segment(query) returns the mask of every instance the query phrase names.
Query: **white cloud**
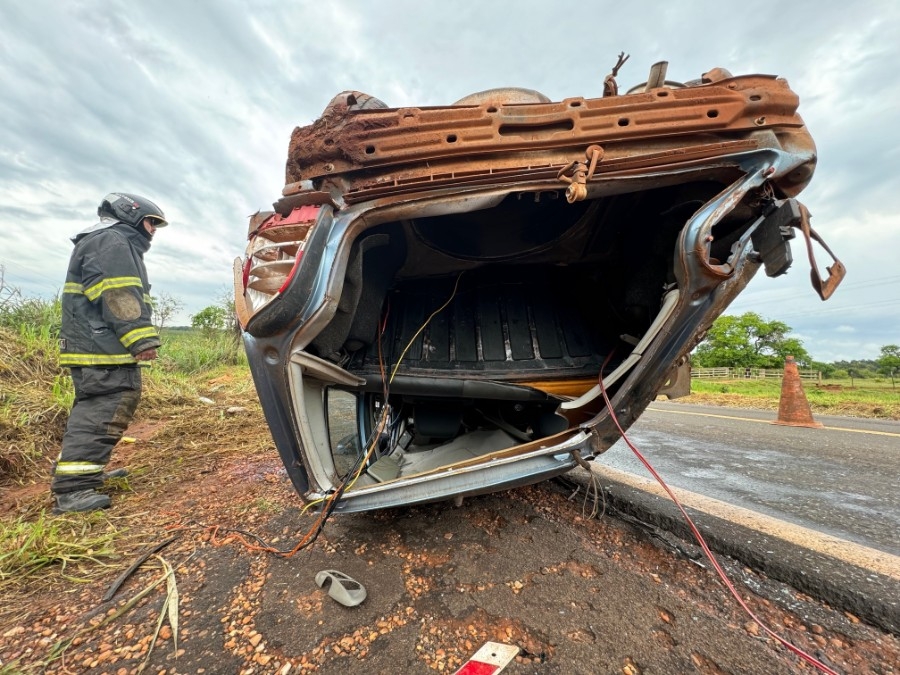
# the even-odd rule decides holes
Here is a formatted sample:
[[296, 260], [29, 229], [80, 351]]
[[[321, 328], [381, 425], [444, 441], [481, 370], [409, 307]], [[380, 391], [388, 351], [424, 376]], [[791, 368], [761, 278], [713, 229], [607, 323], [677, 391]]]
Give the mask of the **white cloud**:
[[[785, 76], [801, 97], [801, 110], [820, 151], [817, 173], [803, 197], [815, 217], [813, 223], [848, 267], [848, 279], [832, 300], [824, 304], [811, 292], [803, 244], [795, 242], [793, 270], [783, 279], [756, 279], [729, 311], [755, 311], [793, 326], [816, 359], [875, 357], [881, 344], [900, 343], [900, 298], [894, 260], [900, 247], [900, 176], [895, 168], [900, 139], [893, 117], [899, 108], [900, 6], [888, 0], [856, 2], [851, 22], [843, 5], [807, 1], [722, 4], [708, 0], [669, 6], [645, 0], [628, 3], [586, 3], [574, 9], [532, 0], [460, 0], [454, 4], [435, 0], [255, 2], [184, 3], [179, 0], [137, 3], [120, 0], [86, 0], [63, 4], [50, 0], [0, 3], [0, 199], [0, 260], [10, 280], [37, 294], [53, 293], [63, 278], [72, 234], [92, 222], [98, 200], [113, 189], [144, 194], [161, 204], [173, 225], [160, 233], [146, 259], [155, 288], [185, 300], [183, 320], [212, 302], [231, 284], [231, 260], [243, 250], [248, 215], [278, 199], [283, 182], [287, 146], [292, 128], [312, 122], [335, 94], [346, 89], [360, 89], [394, 106], [447, 104], [475, 91], [508, 85], [537, 89], [555, 99], [597, 96], [620, 50], [632, 54], [618, 77], [623, 90], [645, 79], [653, 61], [669, 60], [669, 79], [691, 80], [713, 66]], [[816, 253], [821, 269], [830, 262], [822, 251]]]

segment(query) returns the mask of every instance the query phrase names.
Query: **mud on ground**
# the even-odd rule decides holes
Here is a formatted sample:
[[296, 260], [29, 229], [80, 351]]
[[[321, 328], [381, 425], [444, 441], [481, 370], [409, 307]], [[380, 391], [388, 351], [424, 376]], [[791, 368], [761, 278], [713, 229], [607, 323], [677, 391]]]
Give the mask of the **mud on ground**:
[[[128, 432], [139, 440], [117, 450], [114, 464], [127, 463], [134, 471], [126, 490], [114, 490], [110, 522], [131, 533], [120, 542], [120, 558], [86, 585], [65, 580], [57, 568], [5, 594], [0, 616], [0, 659], [9, 672], [137, 674], [147, 657], [146, 673], [452, 673], [487, 640], [517, 645], [522, 652], [504, 673], [580, 674], [611, 673], [783, 673], [816, 672], [769, 638], [739, 609], [709, 568], [688, 559], [678, 549], [610, 516], [586, 520], [581, 499], [557, 481], [466, 501], [458, 507], [448, 503], [331, 518], [313, 546], [287, 558], [252, 550], [230, 535], [232, 528], [252, 532], [275, 546], [290, 549], [313, 523], [315, 515], [305, 513], [267, 436], [257, 408], [227, 415], [223, 407], [199, 406], [194, 413], [167, 420], [148, 420]], [[842, 673], [894, 673], [900, 660], [900, 640], [730, 562], [726, 565], [753, 610], [780, 634]], [[121, 586], [110, 602], [101, 601], [111, 584], [146, 546], [176, 537], [158, 553], [173, 569], [178, 591], [178, 644], [166, 619], [152, 648], [152, 639], [167, 593], [162, 583], [126, 611], [121, 609], [164, 572], [161, 560], [153, 556]], [[341, 607], [313, 582], [317, 571], [339, 569], [366, 585], [369, 597], [356, 608]], [[27, 511], [50, 505], [46, 494], [24, 488], [5, 493], [0, 508]], [[51, 660], [53, 649], [74, 636], [70, 646]]]

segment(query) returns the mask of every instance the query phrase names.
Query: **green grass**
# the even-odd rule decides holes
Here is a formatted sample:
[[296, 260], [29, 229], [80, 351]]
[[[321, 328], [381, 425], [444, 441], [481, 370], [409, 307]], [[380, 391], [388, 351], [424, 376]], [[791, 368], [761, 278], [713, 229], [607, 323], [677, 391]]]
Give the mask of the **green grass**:
[[[887, 382], [870, 379], [863, 380], [855, 379], [853, 387], [849, 380], [827, 380], [820, 382], [803, 382], [803, 388], [812, 411], [829, 414], [892, 419], [900, 419], [900, 388], [895, 389]], [[774, 379], [761, 380], [747, 379], [730, 380], [692, 379], [691, 384], [692, 397], [685, 402], [705, 402], [721, 405], [740, 407], [756, 407], [764, 409], [777, 409], [781, 394], [781, 381]]]
[[112, 543], [117, 533], [101, 513], [72, 517], [52, 517], [41, 511], [35, 518], [27, 520], [22, 517], [11, 521], [0, 521], [0, 591], [36, 575], [50, 565], [59, 565], [63, 575], [78, 580], [78, 575], [83, 574], [85, 565], [94, 565], [115, 554]]
[[275, 501], [264, 497], [257, 497], [252, 504], [252, 508], [261, 514], [273, 514], [280, 513], [283, 509], [282, 505]]
[[876, 391], [892, 391], [900, 394], [900, 377], [895, 377], [893, 383], [890, 377], [879, 376], [868, 378], [857, 378], [825, 379], [819, 385], [826, 388], [831, 387], [839, 387], [845, 390]]
[[723, 394], [735, 393], [758, 398], [773, 398], [777, 400], [780, 394], [781, 380], [757, 380], [749, 379], [745, 380], [703, 379], [693, 378], [691, 382], [691, 393], [698, 393]]
[[0, 284], [0, 327], [15, 330], [22, 328], [45, 331], [54, 338], [59, 332], [61, 324], [61, 302], [59, 298], [50, 299], [34, 298], [24, 298], [17, 289], [4, 288]]
[[6, 664], [0, 663], [0, 675], [26, 675], [29, 673], [33, 673], [37, 671], [37, 666], [29, 666], [26, 671], [21, 664], [20, 659], [15, 660]]
[[222, 330], [205, 331], [196, 329], [190, 330], [164, 330], [161, 336], [162, 344], [159, 354], [158, 367], [168, 372], [195, 373], [206, 371], [224, 366], [247, 365], [246, 355], [242, 344], [234, 333]]
[[68, 371], [61, 371], [58, 365], [56, 337], [50, 326], [19, 326], [13, 329], [0, 324], [0, 447], [5, 448], [0, 454], [0, 479], [11, 477], [17, 480], [38, 468], [52, 446], [57, 445], [62, 435], [66, 415], [71, 406], [74, 394]]

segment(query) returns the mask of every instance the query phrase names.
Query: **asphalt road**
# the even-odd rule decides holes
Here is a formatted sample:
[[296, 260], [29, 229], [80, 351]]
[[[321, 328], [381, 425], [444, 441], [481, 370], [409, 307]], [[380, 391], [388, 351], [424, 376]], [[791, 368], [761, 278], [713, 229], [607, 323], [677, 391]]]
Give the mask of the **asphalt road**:
[[[825, 428], [815, 429], [770, 424], [776, 417], [773, 412], [654, 402], [627, 434], [668, 484], [895, 555], [900, 555], [900, 422], [816, 415]], [[648, 471], [621, 440], [597, 461], [612, 468], [650, 478]]]

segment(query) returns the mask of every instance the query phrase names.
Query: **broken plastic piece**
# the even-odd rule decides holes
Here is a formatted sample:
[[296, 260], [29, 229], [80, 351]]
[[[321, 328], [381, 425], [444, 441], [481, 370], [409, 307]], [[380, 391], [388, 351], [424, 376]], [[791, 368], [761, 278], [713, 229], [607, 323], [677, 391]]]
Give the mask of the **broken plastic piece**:
[[330, 585], [328, 589], [328, 595], [341, 604], [347, 607], [357, 606], [365, 600], [367, 593], [365, 587], [361, 584], [345, 574], [336, 570], [324, 570], [317, 573], [315, 580], [316, 584], [320, 587], [324, 587], [325, 582], [330, 580]]
[[[828, 300], [846, 275], [846, 269], [842, 262], [838, 259], [824, 241], [810, 225], [810, 215], [808, 209], [803, 205], [799, 203], [801, 216], [800, 227], [805, 239], [811, 270], [811, 279], [813, 287], [823, 301]], [[834, 265], [826, 268], [829, 274], [826, 279], [822, 279], [813, 253], [812, 240], [820, 244], [833, 259]]]
[[516, 646], [493, 642], [487, 642], [453, 675], [495, 675], [503, 670], [519, 653], [520, 649]]

